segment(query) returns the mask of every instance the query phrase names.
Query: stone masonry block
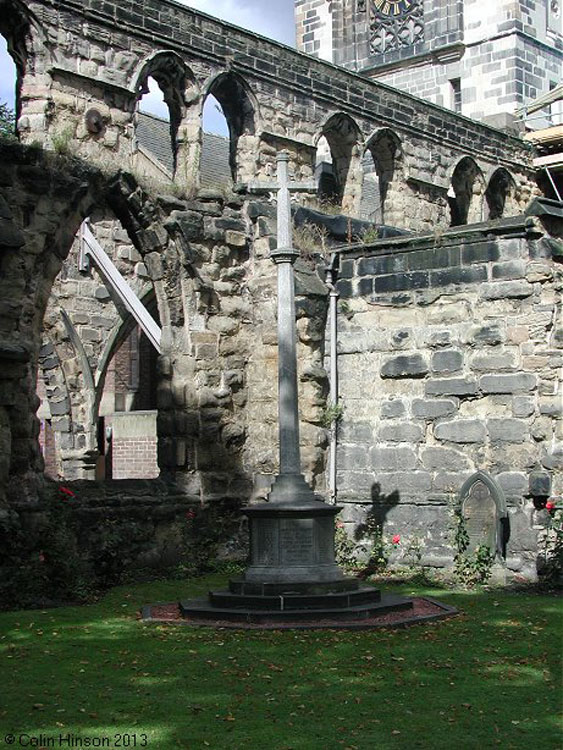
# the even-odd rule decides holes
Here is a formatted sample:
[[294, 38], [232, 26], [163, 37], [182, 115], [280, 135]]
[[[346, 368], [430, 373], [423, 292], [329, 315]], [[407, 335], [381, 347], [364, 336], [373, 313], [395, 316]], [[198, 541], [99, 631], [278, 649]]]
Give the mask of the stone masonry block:
[[501, 442], [520, 443], [524, 442], [530, 438], [530, 433], [528, 425], [525, 421], [511, 418], [503, 419], [490, 419], [486, 421], [490, 439], [493, 442]]
[[401, 417], [405, 414], [406, 408], [404, 402], [399, 399], [393, 399], [382, 403], [381, 408], [381, 419], [391, 419]]
[[457, 443], [479, 443], [484, 442], [486, 435], [486, 429], [484, 424], [477, 420], [457, 420], [455, 421], [445, 422], [438, 424], [434, 427], [434, 434], [437, 439]]
[[356, 422], [348, 421], [343, 420], [338, 429], [340, 439], [344, 442], [357, 443], [373, 443], [373, 426], [368, 422], [364, 422], [360, 421]]
[[427, 381], [425, 385], [425, 391], [427, 396], [466, 396], [475, 395], [478, 389], [476, 380], [469, 378], [449, 378], [447, 379], [432, 379]]
[[410, 422], [402, 422], [400, 423], [388, 423], [381, 426], [378, 433], [378, 438], [380, 441], [395, 442], [401, 442], [414, 443], [421, 442], [424, 438], [424, 431], [422, 426], [418, 424]]
[[493, 300], [512, 298], [525, 298], [531, 296], [534, 292], [534, 286], [526, 281], [516, 280], [512, 281], [496, 282], [483, 284], [480, 291], [482, 299]]
[[434, 353], [431, 360], [431, 367], [432, 371], [442, 373], [451, 373], [461, 370], [463, 363], [463, 356], [462, 352], [452, 349], [448, 350], [442, 350]]
[[533, 398], [526, 396], [515, 396], [512, 401], [512, 412], [513, 416], [523, 418], [531, 416], [535, 410], [535, 404]]
[[409, 469], [414, 469], [417, 463], [415, 451], [408, 447], [382, 447], [376, 446], [371, 449], [370, 456], [371, 466], [374, 471], [395, 471]]
[[435, 400], [415, 399], [412, 404], [412, 408], [413, 416], [426, 419], [434, 419], [451, 415], [457, 410], [458, 406], [457, 402], [449, 399], [437, 399]]
[[381, 378], [405, 378], [420, 377], [428, 373], [428, 365], [420, 354], [408, 354], [396, 356], [387, 360], [381, 367]]
[[365, 471], [368, 465], [369, 454], [366, 447], [360, 446], [342, 445], [339, 450], [338, 458], [339, 464], [339, 468], [344, 471]]
[[439, 446], [432, 446], [424, 449], [421, 454], [422, 462], [424, 468], [429, 471], [454, 472], [467, 470], [471, 468], [471, 464], [468, 458], [462, 452], [450, 448]]
[[528, 373], [513, 373], [515, 374], [482, 375], [479, 382], [481, 390], [485, 393], [499, 394], [508, 393], [526, 392], [534, 389], [536, 385], [537, 380], [535, 375]]

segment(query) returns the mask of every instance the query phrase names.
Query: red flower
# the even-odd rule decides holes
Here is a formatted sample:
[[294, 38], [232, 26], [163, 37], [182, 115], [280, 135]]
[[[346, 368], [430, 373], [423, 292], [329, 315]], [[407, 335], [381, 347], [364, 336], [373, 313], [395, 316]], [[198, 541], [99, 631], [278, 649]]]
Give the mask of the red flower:
[[546, 503], [545, 507], [548, 512], [550, 512], [556, 509], [556, 503], [551, 500], [550, 500]]
[[196, 515], [194, 511], [191, 509], [185, 513], [185, 516], [188, 521], [190, 521], [194, 519]]
[[397, 546], [400, 542], [400, 536], [399, 534], [395, 534], [392, 539], [392, 543]]
[[72, 497], [75, 497], [75, 494], [70, 488], [62, 486], [60, 488], [59, 486], [59, 491], [62, 495], [66, 496], [64, 499]]

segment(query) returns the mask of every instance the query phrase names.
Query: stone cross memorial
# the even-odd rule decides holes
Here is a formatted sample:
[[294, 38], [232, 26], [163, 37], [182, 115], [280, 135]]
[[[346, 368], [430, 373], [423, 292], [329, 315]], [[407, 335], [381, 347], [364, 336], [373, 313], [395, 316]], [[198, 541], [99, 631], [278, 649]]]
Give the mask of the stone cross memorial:
[[393, 596], [382, 597], [374, 587], [360, 586], [358, 580], [345, 577], [334, 560], [334, 516], [341, 510], [313, 493], [301, 472], [300, 454], [296, 338], [293, 265], [298, 255], [291, 245], [291, 220], [290, 189], [314, 191], [314, 184], [290, 182], [288, 176], [288, 154], [281, 152], [277, 157], [277, 181], [270, 183], [252, 183], [247, 187], [254, 192], [276, 190], [277, 196], [278, 243], [271, 256], [278, 269], [278, 370], [279, 392], [279, 472], [275, 478], [267, 502], [248, 506], [243, 510], [250, 520], [250, 564], [241, 578], [229, 581], [229, 591], [210, 592], [208, 600], [179, 603], [184, 616], [254, 622], [286, 620], [349, 619], [366, 618], [375, 612], [412, 608], [411, 600]]
[[327, 581], [343, 578], [342, 573], [334, 561], [334, 515], [341, 509], [326, 504], [307, 484], [301, 472], [294, 288], [294, 264], [298, 254], [292, 246], [292, 231], [290, 191], [315, 191], [315, 183], [290, 182], [288, 174], [289, 154], [282, 152], [277, 155], [277, 181], [250, 184], [252, 191], [276, 190], [277, 194], [277, 246], [271, 256], [278, 269], [278, 378], [279, 400], [279, 470], [266, 503], [246, 508], [245, 513], [250, 517], [251, 537], [251, 564], [245, 574], [245, 580], [298, 581]]

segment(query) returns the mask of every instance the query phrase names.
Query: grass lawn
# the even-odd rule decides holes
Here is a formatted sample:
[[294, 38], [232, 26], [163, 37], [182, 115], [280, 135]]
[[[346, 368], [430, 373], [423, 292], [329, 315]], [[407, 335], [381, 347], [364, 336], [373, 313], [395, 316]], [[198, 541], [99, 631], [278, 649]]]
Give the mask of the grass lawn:
[[[142, 603], [173, 601], [224, 585], [225, 579], [217, 577], [190, 581], [172, 581], [115, 588], [96, 605], [0, 614], [0, 748], [7, 733], [15, 734], [14, 747], [80, 747], [74, 734], [83, 736], [83, 747], [146, 747], [152, 750], [184, 749], [243, 750], [382, 750], [397, 748], [455, 749], [492, 747], [553, 750], [562, 746], [561, 725], [556, 717], [561, 707], [561, 603], [555, 596], [502, 592], [456, 592], [404, 585], [393, 590], [435, 597], [464, 611], [462, 615], [451, 620], [394, 631], [222, 631], [142, 624], [135, 616]], [[75, 744], [58, 742], [68, 735]]]

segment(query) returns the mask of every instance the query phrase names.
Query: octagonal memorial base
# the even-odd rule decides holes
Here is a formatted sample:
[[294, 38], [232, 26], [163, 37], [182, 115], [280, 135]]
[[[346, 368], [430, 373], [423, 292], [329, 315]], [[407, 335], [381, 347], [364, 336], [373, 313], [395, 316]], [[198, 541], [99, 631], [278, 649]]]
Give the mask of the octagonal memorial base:
[[228, 590], [209, 592], [207, 599], [180, 602], [180, 610], [184, 618], [253, 623], [289, 622], [311, 622], [325, 619], [355, 621], [392, 611], [412, 609], [412, 601], [404, 597], [385, 595], [373, 587], [361, 584], [358, 580], [344, 576], [334, 559], [334, 516], [340, 511], [340, 507], [328, 505], [311, 494], [312, 500], [306, 500], [300, 504], [266, 503], [249, 507], [244, 510], [250, 521], [250, 564], [241, 578], [230, 580]]

